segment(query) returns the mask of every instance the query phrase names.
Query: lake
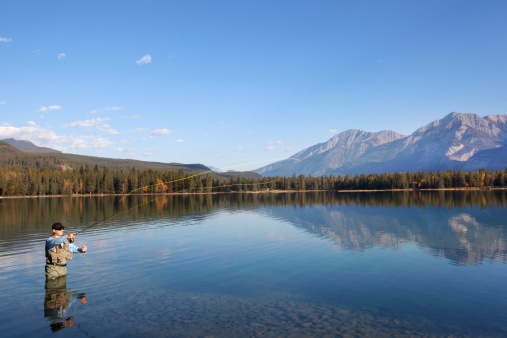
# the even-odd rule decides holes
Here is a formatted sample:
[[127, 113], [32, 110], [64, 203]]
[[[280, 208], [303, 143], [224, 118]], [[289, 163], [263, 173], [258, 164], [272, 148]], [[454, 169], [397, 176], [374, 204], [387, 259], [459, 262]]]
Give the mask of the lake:
[[[37, 336], [110, 337], [234, 337], [437, 336], [506, 337], [507, 332], [507, 195], [505, 191], [465, 191], [336, 193], [328, 192], [151, 196], [0, 199], [0, 328], [2, 336], [17, 337]], [[76, 245], [88, 245], [87, 254], [76, 254], [68, 264], [68, 277], [46, 283], [44, 273], [44, 240], [51, 235], [51, 224], [62, 222], [67, 233], [85, 229], [76, 239]]]

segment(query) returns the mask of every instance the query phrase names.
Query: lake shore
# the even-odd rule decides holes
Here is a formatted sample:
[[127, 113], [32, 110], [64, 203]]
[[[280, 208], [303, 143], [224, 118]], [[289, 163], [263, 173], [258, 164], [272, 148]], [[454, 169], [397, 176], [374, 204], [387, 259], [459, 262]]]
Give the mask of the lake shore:
[[225, 194], [236, 194], [240, 193], [247, 194], [272, 193], [287, 193], [310, 192], [323, 192], [327, 191], [332, 192], [346, 193], [367, 192], [406, 192], [429, 191], [480, 191], [503, 190], [507, 190], [507, 187], [491, 187], [485, 188], [465, 187], [463, 188], [452, 188], [430, 189], [393, 189], [371, 190], [273, 190], [251, 191], [241, 191], [219, 192], [184, 192], [162, 193], [129, 194], [94, 194], [50, 195], [35, 195], [13, 196], [0, 196], [0, 199], [34, 198], [42, 198], [83, 197], [101, 197], [116, 196], [123, 197], [132, 195], [133, 196], [163, 196], [186, 195], [202, 195]]

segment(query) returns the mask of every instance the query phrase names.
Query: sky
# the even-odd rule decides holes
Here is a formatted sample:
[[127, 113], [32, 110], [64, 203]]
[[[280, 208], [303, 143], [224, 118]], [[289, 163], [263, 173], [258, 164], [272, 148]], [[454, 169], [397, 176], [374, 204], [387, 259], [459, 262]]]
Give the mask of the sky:
[[417, 129], [452, 112], [486, 115], [507, 114], [507, 1], [430, 1], [295, 0], [283, 1], [246, 0], [242, 1], [199, 0], [179, 1], [5, 1], [0, 2], [0, 139], [13, 138], [75, 154], [171, 163], [199, 163], [227, 170], [252, 170], [285, 158], [349, 129], [358, 129], [370, 132], [389, 130], [408, 135]]

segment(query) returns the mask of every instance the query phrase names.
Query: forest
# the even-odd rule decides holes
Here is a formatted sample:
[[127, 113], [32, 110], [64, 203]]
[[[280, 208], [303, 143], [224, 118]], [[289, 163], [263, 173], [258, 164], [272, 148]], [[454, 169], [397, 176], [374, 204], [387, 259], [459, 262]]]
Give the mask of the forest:
[[308, 191], [317, 190], [328, 191], [351, 190], [431, 189], [466, 188], [497, 188], [506, 186], [507, 178], [505, 170], [455, 171], [451, 170], [443, 171], [394, 173], [328, 176], [314, 177], [315, 176], [268, 177], [260, 178], [215, 176], [207, 170], [200, 173], [190, 173], [181, 169], [176, 171], [140, 170], [134, 167], [129, 170], [112, 170], [106, 167], [91, 166], [87, 165], [76, 170], [63, 170], [56, 168], [35, 168], [18, 166], [0, 167], [0, 196], [40, 196], [53, 195], [130, 194], [197, 193], [230, 192], [287, 191]]

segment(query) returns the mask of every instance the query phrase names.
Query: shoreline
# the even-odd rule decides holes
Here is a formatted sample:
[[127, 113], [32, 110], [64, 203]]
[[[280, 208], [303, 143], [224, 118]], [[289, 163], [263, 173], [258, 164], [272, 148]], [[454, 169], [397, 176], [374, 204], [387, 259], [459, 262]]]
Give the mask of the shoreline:
[[253, 191], [241, 191], [219, 192], [187, 192], [165, 193], [133, 194], [94, 194], [50, 195], [34, 195], [12, 196], [0, 196], [0, 199], [36, 198], [57, 198], [68, 197], [72, 198], [87, 197], [108, 197], [145, 196], [164, 196], [187, 195], [202, 195], [225, 194], [248, 194], [271, 193], [279, 194], [282, 193], [295, 193], [318, 192], [336, 192], [340, 193], [375, 192], [409, 192], [432, 191], [482, 191], [503, 190], [507, 190], [507, 187], [491, 187], [485, 188], [466, 187], [462, 188], [456, 188], [412, 189], [393, 189], [371, 190], [275, 190]]

